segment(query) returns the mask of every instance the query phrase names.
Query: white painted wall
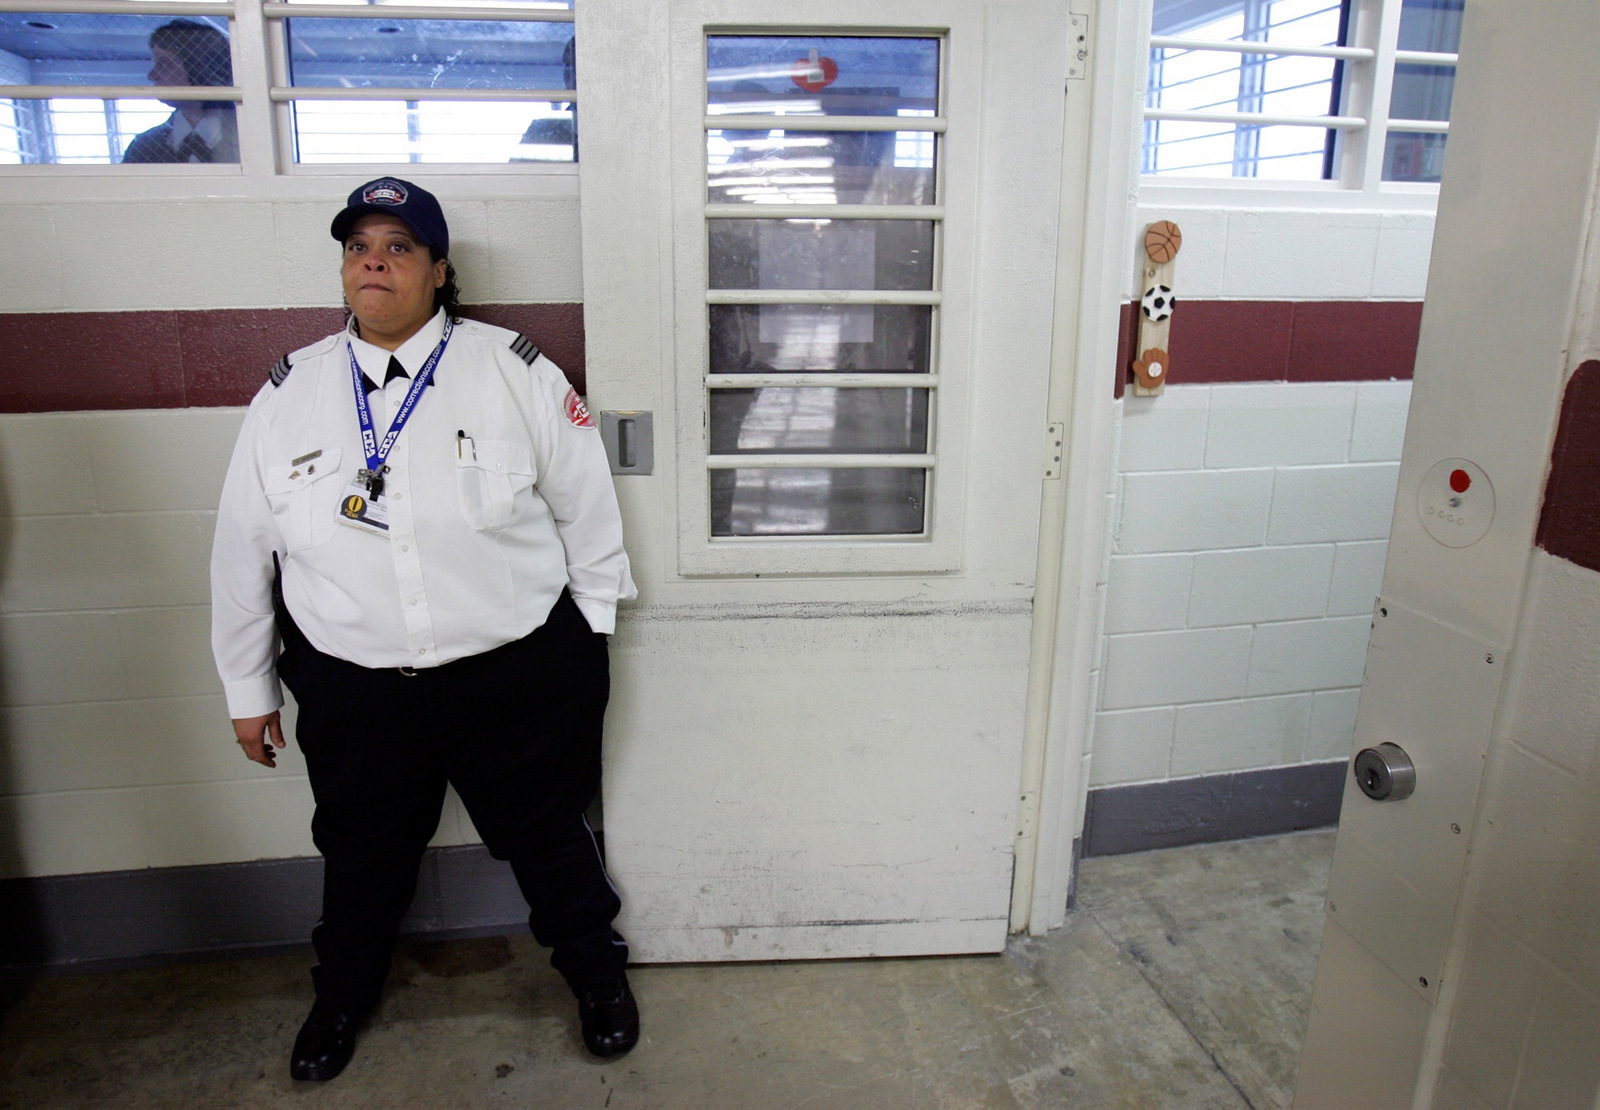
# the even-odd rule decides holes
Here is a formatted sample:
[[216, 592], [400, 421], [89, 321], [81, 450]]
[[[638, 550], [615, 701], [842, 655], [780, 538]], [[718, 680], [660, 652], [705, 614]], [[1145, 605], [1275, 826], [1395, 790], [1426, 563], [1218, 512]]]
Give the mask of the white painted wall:
[[1258, 189], [1239, 190], [1225, 199], [1212, 198], [1202, 205], [1174, 185], [1150, 183], [1139, 189], [1135, 238], [1130, 242], [1125, 290], [1130, 299], [1141, 294], [1143, 228], [1161, 219], [1179, 224], [1184, 240], [1177, 264], [1177, 293], [1180, 300], [1420, 300], [1425, 290], [1434, 219], [1432, 211], [1320, 206], [1304, 191], [1290, 191], [1280, 200]]
[[[28, 263], [0, 268], [0, 312], [99, 311], [170, 309], [309, 307], [339, 304], [338, 249], [327, 228], [351, 188], [365, 179], [353, 175], [297, 181], [293, 197], [248, 196], [127, 199], [129, 181], [89, 179], [103, 188], [91, 192], [80, 177], [64, 198], [13, 199], [39, 191], [40, 179], [7, 180], [8, 201], [0, 204], [0, 238], [11, 257]], [[416, 180], [439, 193], [451, 225], [452, 259], [462, 276], [464, 298], [470, 302], [570, 302], [583, 300], [576, 178], [529, 178], [521, 196], [486, 195], [470, 178], [438, 181], [419, 173]]]
[[1099, 786], [1339, 758], [1347, 756], [1372, 604], [1381, 579], [1410, 382], [1171, 386], [1159, 397], [1124, 397], [1104, 617], [1105, 639], [1095, 727], [1091, 786]]
[[[244, 762], [229, 739], [205, 643], [205, 561], [214, 499], [239, 411], [214, 410], [0, 416], [0, 845], [0, 874], [49, 874], [309, 854], [309, 800], [294, 754], [276, 774]], [[1124, 402], [1116, 474], [1118, 545], [1107, 549], [1107, 630], [1092, 703], [1102, 710], [1092, 766], [1094, 784], [1137, 781], [1338, 755], [1335, 733], [1348, 722], [1351, 599], [1369, 592], [1380, 538], [1365, 524], [1298, 534], [1283, 500], [1295, 483], [1357, 481], [1367, 500], [1344, 506], [1349, 521], [1368, 518], [1390, 489], [1388, 444], [1403, 386], [1178, 387], [1154, 402]], [[306, 174], [283, 180], [127, 178], [79, 173], [7, 177], [0, 240], [28, 264], [0, 269], [0, 313], [317, 306], [337, 304], [336, 253], [326, 225], [355, 178]], [[1179, 291], [1185, 298], [1415, 298], [1423, 291], [1431, 216], [1282, 201], [1259, 191], [1199, 200], [1162, 187], [1142, 191], [1131, 224], [1172, 217], [1186, 230]], [[584, 298], [577, 182], [573, 175], [416, 175], [445, 200], [469, 300], [560, 303]], [[626, 366], [641, 351], [591, 346], [591, 380], [600, 405], [663, 409], [670, 382], [641, 382]], [[1167, 656], [1216, 639], [1239, 645], [1245, 656], [1214, 684], [1173, 690], [1171, 668], [1142, 690], [1147, 650]], [[980, 530], [970, 553], [1006, 570], [966, 581], [953, 599], [963, 603], [1031, 575], [1028, 545]], [[1182, 492], [1248, 486], [1260, 535], [1189, 535], [1216, 507]], [[1254, 645], [1296, 635], [1312, 643], [1305, 674], [1272, 679], [1248, 660]], [[668, 547], [666, 525], [641, 486], [623, 486], [623, 504], [642, 532], [640, 557], [648, 567]], [[1219, 590], [1230, 564], [1278, 567], [1282, 583], [1270, 597]], [[1319, 448], [1253, 432], [1233, 446], [1239, 428], [1286, 410]], [[1013, 412], [1019, 397], [979, 381], [978, 412]], [[906, 592], [883, 582], [865, 587], [873, 603], [898, 604]], [[474, 838], [469, 825], [451, 810], [440, 842]], [[1279, 718], [1305, 729], [1274, 742], [1263, 724]], [[1134, 294], [1136, 239], [1129, 229], [1125, 289]], [[826, 599], [830, 585], [794, 585], [796, 599]], [[1217, 733], [1229, 713], [1254, 731]], [[619, 653], [663, 650], [621, 641]], [[1305, 598], [1324, 590], [1321, 613]], [[1142, 44], [1119, 39], [1136, 59]], [[628, 195], [605, 200], [623, 211]]]
[[[313, 855], [309, 826], [312, 803], [298, 750], [291, 744], [274, 772], [247, 762], [234, 745], [209, 649], [208, 563], [214, 512], [242, 408], [0, 415], [0, 877], [61, 874]], [[330, 176], [281, 198], [117, 199], [127, 182], [67, 182], [64, 199], [0, 205], [0, 239], [23, 264], [0, 268], [0, 312], [336, 306], [339, 300], [338, 251], [327, 226], [356, 180]], [[439, 182], [418, 175], [445, 200], [467, 299], [516, 303], [581, 301], [582, 279], [575, 177], [528, 179], [521, 189], [547, 195], [521, 199], [470, 179]], [[475, 843], [478, 837], [452, 795], [435, 844]], [[11, 194], [39, 192], [37, 179], [8, 190]]]

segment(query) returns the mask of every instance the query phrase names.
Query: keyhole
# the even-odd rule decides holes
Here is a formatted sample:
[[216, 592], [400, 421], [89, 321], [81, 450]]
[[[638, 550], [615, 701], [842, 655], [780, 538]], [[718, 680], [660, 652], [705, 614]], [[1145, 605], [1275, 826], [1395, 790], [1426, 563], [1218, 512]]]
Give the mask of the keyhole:
[[1371, 768], [1367, 768], [1364, 773], [1364, 778], [1365, 784], [1370, 791], [1375, 791], [1379, 789], [1381, 784], [1381, 778], [1375, 769]]

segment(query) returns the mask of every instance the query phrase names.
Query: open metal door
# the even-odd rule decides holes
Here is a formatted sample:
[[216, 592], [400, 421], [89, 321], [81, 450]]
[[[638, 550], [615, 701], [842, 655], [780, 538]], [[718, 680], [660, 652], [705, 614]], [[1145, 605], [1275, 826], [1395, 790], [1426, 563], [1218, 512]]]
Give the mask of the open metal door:
[[623, 614], [614, 642], [604, 810], [608, 861], [626, 902], [621, 926], [641, 961], [793, 958], [996, 951], [1007, 936], [1049, 377], [1068, 13], [1063, 2], [819, 1], [783, 13], [755, 0], [585, 1], [578, 8], [585, 302], [591, 408], [654, 414], [654, 473], [617, 479], [641, 599]]
[[[1600, 541], [1593, 429], [1600, 424], [1600, 180], [1600, 87], [1589, 49], [1600, 34], [1600, 12], [1588, 7], [1534, 8], [1493, 0], [1466, 8], [1450, 138], [1384, 589], [1376, 610], [1356, 731], [1357, 748], [1372, 749], [1348, 782], [1328, 898], [1326, 930], [1294, 1105], [1299, 1110], [1517, 1107], [1592, 1110], [1600, 1086], [1600, 733], [1594, 726], [1600, 668]], [[1415, 789], [1384, 790], [1408, 762]]]

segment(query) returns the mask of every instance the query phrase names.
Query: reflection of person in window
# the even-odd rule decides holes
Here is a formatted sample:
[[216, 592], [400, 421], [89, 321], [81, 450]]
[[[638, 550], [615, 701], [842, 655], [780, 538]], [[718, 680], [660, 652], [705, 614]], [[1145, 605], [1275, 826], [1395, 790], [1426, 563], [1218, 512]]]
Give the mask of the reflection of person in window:
[[[531, 121], [521, 139], [518, 152], [511, 157], [510, 162], [567, 161], [576, 162], [578, 158], [577, 141], [577, 106], [575, 102], [553, 104], [557, 110], [568, 114], [537, 117]], [[575, 39], [568, 39], [563, 52], [563, 89], [575, 89]]]
[[[176, 110], [165, 122], [138, 135], [128, 147], [122, 163], [236, 163], [239, 159], [235, 109], [231, 100], [214, 101], [163, 101]], [[183, 18], [167, 23], [152, 32], [149, 42], [152, 59], [149, 80], [155, 86], [202, 86], [225, 87], [233, 85], [228, 37], [212, 26]]]

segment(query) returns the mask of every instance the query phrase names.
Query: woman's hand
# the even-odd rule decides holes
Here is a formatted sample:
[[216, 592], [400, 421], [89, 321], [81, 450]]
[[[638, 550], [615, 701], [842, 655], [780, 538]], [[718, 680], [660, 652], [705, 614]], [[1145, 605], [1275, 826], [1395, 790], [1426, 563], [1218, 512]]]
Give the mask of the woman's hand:
[[268, 715], [232, 720], [238, 742], [248, 759], [270, 767], [275, 767], [275, 748], [281, 749], [286, 746], [281, 727], [280, 712], [275, 710]]

